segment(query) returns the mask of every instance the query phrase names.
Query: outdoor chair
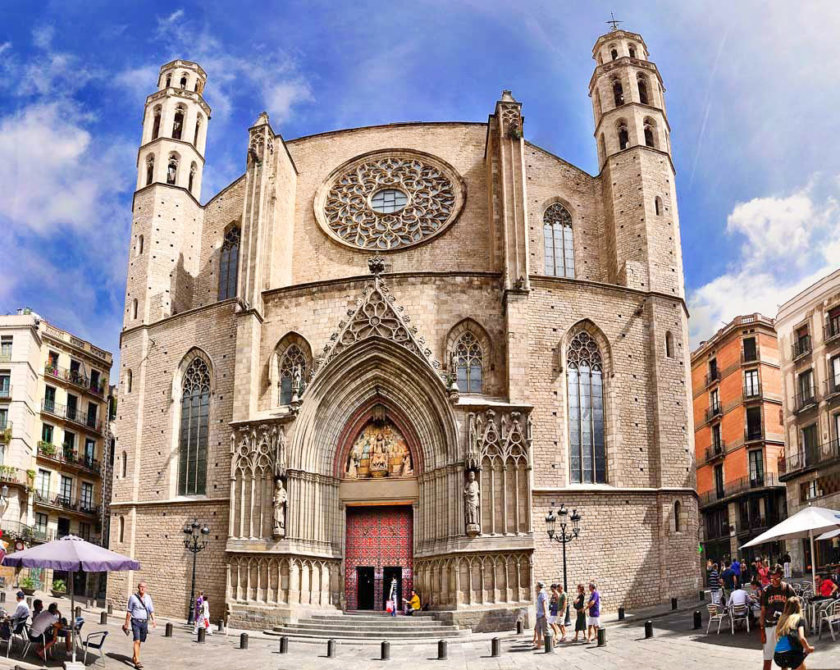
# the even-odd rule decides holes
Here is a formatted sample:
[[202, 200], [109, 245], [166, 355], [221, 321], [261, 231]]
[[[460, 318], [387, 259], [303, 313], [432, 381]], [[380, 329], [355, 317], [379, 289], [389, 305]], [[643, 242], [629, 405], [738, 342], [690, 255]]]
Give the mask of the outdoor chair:
[[[75, 620], [75, 625], [73, 633], [73, 643], [76, 644], [81, 638], [80, 633], [83, 625], [85, 621], [83, 617], [77, 617]], [[61, 639], [65, 639], [69, 632], [65, 629], [58, 631], [58, 637]]]
[[[37, 642], [44, 648], [46, 645], [46, 632], [34, 637], [30, 634], [27, 628], [26, 635], [26, 641], [21, 658], [25, 658], [33, 644]], [[52, 647], [44, 654], [48, 657], [51, 657]]]
[[840, 631], [840, 600], [835, 600], [819, 610], [819, 639], [821, 639], [823, 624], [827, 622], [829, 631], [832, 638], [832, 642], [836, 640], [835, 635], [834, 626], [838, 626], [838, 631]]
[[98, 657], [94, 664], [95, 666], [101, 659], [103, 667], [105, 665], [103, 648], [105, 640], [108, 634], [108, 631], [98, 631], [88, 634], [82, 644], [84, 651], [83, 663], [86, 665], [86, 661], [88, 650], [97, 650], [99, 653]]
[[735, 604], [732, 608], [730, 612], [731, 631], [734, 635], [736, 622], [741, 621], [745, 622], [746, 630], [748, 634], [750, 632], [749, 609], [748, 605], [739, 605]]
[[717, 621], [718, 625], [718, 633], [719, 635], [722, 622], [727, 618], [732, 618], [725, 606], [712, 603], [707, 605], [707, 609], [709, 613], [709, 622], [707, 628], [707, 636], [714, 621]]
[[28, 639], [28, 628], [27, 619], [24, 618], [19, 621], [15, 622], [8, 640], [7, 649], [7, 659], [10, 655], [10, 652], [15, 639], [21, 639], [23, 647]]

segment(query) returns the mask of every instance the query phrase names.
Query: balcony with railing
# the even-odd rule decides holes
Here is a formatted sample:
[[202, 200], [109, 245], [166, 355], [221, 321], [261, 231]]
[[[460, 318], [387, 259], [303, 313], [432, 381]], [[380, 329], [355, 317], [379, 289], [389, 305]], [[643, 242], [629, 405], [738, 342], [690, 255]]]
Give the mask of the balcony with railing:
[[760, 380], [748, 383], [743, 385], [743, 402], [754, 402], [762, 399], [762, 389]]
[[792, 357], [794, 361], [811, 353], [812, 349], [812, 344], [810, 335], [806, 335], [799, 338], [792, 343]]
[[757, 345], [753, 351], [748, 351], [743, 348], [741, 350], [741, 355], [740, 359], [742, 364], [746, 365], [754, 363], [760, 362], [760, 349]]
[[835, 439], [820, 445], [811, 445], [783, 457], [779, 459], [778, 464], [779, 477], [781, 481], [786, 481], [820, 466], [827, 466], [840, 461], [840, 440]]
[[47, 362], [44, 367], [44, 374], [45, 378], [58, 380], [89, 392], [103, 399], [107, 388], [105, 381], [102, 378], [95, 382], [88, 376], [77, 370], [67, 369]]
[[705, 384], [707, 387], [716, 382], [720, 381], [720, 372], [719, 368], [714, 370], [711, 370], [706, 374], [705, 379]]
[[725, 484], [721, 489], [717, 489], [704, 493], [699, 496], [699, 501], [700, 507], [705, 507], [717, 502], [731, 498], [753, 491], [769, 488], [783, 486], [779, 480], [775, 473], [764, 473], [759, 475], [743, 477], [737, 480]]
[[39, 441], [38, 446], [38, 458], [58, 464], [63, 464], [75, 469], [88, 471], [97, 475], [101, 474], [101, 465], [98, 460], [81, 455], [72, 449], [58, 446], [49, 442]]
[[825, 400], [831, 400], [840, 399], [840, 377], [831, 376], [825, 383], [826, 392], [825, 395]]
[[709, 463], [724, 458], [726, 454], [725, 444], [722, 440], [720, 443], [711, 445], [705, 449], [705, 463]]
[[744, 442], [747, 443], [763, 441], [765, 440], [763, 425], [761, 426], [757, 426], [747, 427], [744, 432]]
[[39, 506], [56, 509], [60, 511], [71, 512], [86, 515], [97, 516], [99, 508], [92, 500], [86, 501], [70, 495], [66, 495], [62, 493], [40, 491], [35, 490], [35, 504]]
[[799, 413], [816, 407], [818, 403], [818, 395], [813, 387], [799, 392], [795, 395], [794, 408], [794, 413]]
[[711, 421], [716, 418], [722, 416], [723, 413], [721, 403], [719, 402], [712, 404], [705, 412], [705, 419], [707, 422]]
[[72, 406], [60, 404], [46, 398], [42, 400], [41, 408], [43, 412], [64, 420], [69, 421], [90, 431], [101, 434], [103, 425], [101, 421], [98, 421], [84, 414], [79, 406]]
[[756, 535], [781, 522], [782, 518], [778, 513], [774, 512], [770, 514], [762, 516], [751, 517], [748, 519], [741, 518], [737, 527], [737, 534], [741, 536], [749, 534]]
[[824, 328], [824, 338], [826, 344], [832, 343], [836, 343], [840, 344], [840, 316], [836, 316], [832, 318], [828, 318], [827, 322]]

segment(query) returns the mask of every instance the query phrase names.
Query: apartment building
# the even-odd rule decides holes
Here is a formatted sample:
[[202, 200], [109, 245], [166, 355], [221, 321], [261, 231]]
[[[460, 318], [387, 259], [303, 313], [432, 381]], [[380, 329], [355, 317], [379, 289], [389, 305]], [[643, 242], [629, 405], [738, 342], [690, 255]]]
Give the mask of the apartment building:
[[691, 355], [695, 437], [696, 473], [705, 557], [718, 561], [736, 555], [752, 557], [753, 553], [779, 555], [783, 549], [778, 543], [739, 553], [738, 547], [780, 521], [785, 517], [785, 486], [779, 481], [777, 465], [779, 457], [784, 453], [784, 431], [782, 427], [782, 390], [778, 344], [773, 319], [756, 313], [737, 317], [700, 345]]
[[[785, 403], [784, 425], [787, 441], [787, 452], [780, 463], [780, 479], [786, 484], [788, 509], [793, 514], [809, 504], [840, 510], [840, 270], [836, 270], [780, 306], [776, 321], [781, 350], [781, 365]], [[815, 558], [817, 570], [840, 562], [840, 539], [815, 542]], [[793, 542], [791, 553], [795, 564], [808, 570], [812, 559], [809, 541]]]
[[[51, 324], [30, 310], [19, 310], [17, 314], [0, 317], [0, 483], [6, 501], [0, 506], [0, 528], [6, 541], [21, 541], [27, 545], [73, 534], [96, 543], [102, 542], [103, 506], [102, 463], [107, 453], [109, 376], [112, 363], [111, 354]], [[78, 594], [96, 595], [100, 588], [98, 583], [87, 584], [84, 577], [77, 578]], [[33, 571], [32, 578], [44, 588], [61, 574], [51, 575]]]

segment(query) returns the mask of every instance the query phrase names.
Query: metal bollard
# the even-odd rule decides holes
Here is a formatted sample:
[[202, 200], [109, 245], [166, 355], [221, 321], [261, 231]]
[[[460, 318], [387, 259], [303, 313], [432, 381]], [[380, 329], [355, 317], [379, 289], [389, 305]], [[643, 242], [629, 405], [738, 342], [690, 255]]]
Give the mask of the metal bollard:
[[75, 617], [77, 618], [81, 617], [82, 613], [82, 609], [81, 606], [77, 606], [75, 609]]
[[678, 602], [677, 598], [671, 598], [671, 608], [672, 610], [676, 610], [678, 607]]
[[220, 618], [218, 621], [217, 629], [219, 633], [224, 633], [225, 631], [224, 622], [224, 618]]
[[491, 639], [491, 657], [499, 657], [501, 649], [500, 640], [497, 636]]
[[645, 638], [651, 638], [653, 635], [653, 625], [652, 621], [649, 620], [645, 622], [644, 626], [645, 634]]
[[387, 641], [383, 641], [381, 644], [381, 660], [390, 660], [390, 643]]
[[523, 633], [524, 624], [522, 620], [518, 619], [516, 623], [516, 634], [518, 635], [522, 635]]
[[327, 646], [327, 658], [334, 658], [336, 653], [336, 639], [329, 639]]
[[619, 607], [618, 610], [618, 620], [624, 620], [625, 618], [625, 608], [623, 607]]
[[705, 601], [705, 592], [704, 590], [700, 590], [699, 593], [699, 599], [701, 602]]
[[552, 653], [553, 649], [553, 637], [551, 631], [546, 631], [544, 637], [544, 645], [545, 653]]
[[100, 614], [100, 625], [104, 625], [108, 623], [108, 616], [107, 612], [103, 611]]
[[599, 628], [597, 634], [597, 646], [600, 647], [605, 646], [606, 642], [605, 628]]
[[438, 660], [447, 660], [448, 656], [448, 644], [446, 640], [439, 640], [438, 645]]
[[248, 649], [248, 634], [243, 632], [240, 636], [240, 649]]
[[279, 643], [279, 654], [288, 654], [288, 636], [281, 636]]
[[169, 637], [170, 639], [173, 635], [173, 625], [171, 622], [166, 624], [165, 629], [164, 637]]
[[203, 643], [205, 642], [206, 632], [206, 628], [202, 626], [198, 629], [197, 636], [197, 642], [199, 643]]
[[6, 595], [5, 591], [0, 591], [0, 602], [5, 602], [6, 600]]
[[108, 603], [107, 608], [107, 614], [109, 615], [113, 614], [113, 607], [112, 603]]
[[700, 610], [696, 610], [693, 614], [693, 629], [700, 629], [702, 626], [702, 615]]

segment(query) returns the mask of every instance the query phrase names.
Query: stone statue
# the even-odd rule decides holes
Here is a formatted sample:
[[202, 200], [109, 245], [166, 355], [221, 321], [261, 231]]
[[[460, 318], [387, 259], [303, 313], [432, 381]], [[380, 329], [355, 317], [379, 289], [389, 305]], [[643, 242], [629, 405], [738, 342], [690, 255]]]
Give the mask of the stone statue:
[[401, 470], [401, 476], [409, 476], [413, 475], [413, 471], [411, 463], [410, 455], [407, 450], [404, 455]]
[[466, 528], [467, 535], [473, 537], [480, 534], [480, 522], [479, 518], [480, 508], [480, 485], [476, 479], [475, 470], [469, 470], [467, 477], [467, 483], [464, 489], [465, 514]]
[[275, 488], [273, 502], [274, 511], [273, 518], [273, 534], [275, 538], [281, 538], [285, 537], [285, 513], [287, 501], [287, 494], [281, 478], [275, 478]]
[[348, 466], [345, 473], [348, 478], [355, 479], [358, 477], [358, 469], [360, 458], [360, 454], [355, 446], [350, 455], [349, 459]]
[[387, 447], [384, 437], [381, 430], [377, 435], [374, 441], [373, 447], [371, 451], [370, 466], [371, 473], [380, 473], [373, 476], [381, 476], [386, 473], [388, 468]]
[[293, 373], [293, 386], [292, 388], [294, 398], [292, 399], [293, 403], [297, 397], [298, 399], [302, 391], [302, 371], [300, 365], [295, 365]]

